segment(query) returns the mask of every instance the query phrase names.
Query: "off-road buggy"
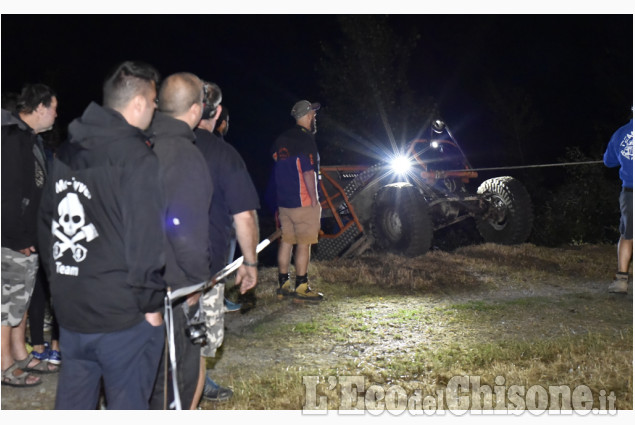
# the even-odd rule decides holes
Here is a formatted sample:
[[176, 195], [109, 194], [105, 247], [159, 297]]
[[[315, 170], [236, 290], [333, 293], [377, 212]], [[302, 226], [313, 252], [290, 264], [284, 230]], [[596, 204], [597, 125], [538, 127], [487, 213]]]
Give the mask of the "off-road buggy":
[[320, 238], [313, 256], [319, 260], [355, 256], [369, 249], [392, 252], [410, 256], [423, 255], [430, 249], [434, 232], [472, 217], [480, 234], [486, 242], [505, 244], [518, 244], [526, 241], [532, 229], [533, 215], [531, 200], [524, 186], [515, 178], [508, 176], [492, 178], [482, 182], [475, 193], [468, 193], [469, 182], [478, 176], [447, 127], [441, 120], [435, 120], [422, 134], [427, 137], [413, 140], [403, 154], [383, 163], [370, 166], [322, 166], [320, 185], [323, 194]]

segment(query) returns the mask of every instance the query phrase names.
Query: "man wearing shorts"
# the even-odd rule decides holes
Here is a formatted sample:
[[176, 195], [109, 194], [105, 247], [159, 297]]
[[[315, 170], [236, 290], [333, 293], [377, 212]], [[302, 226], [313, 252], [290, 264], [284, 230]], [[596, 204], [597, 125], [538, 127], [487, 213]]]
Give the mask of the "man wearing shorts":
[[29, 374], [29, 372], [42, 373], [57, 372], [59, 368], [45, 361], [40, 361], [26, 351], [25, 340], [26, 314], [34, 286], [38, 265], [38, 259], [36, 223], [38, 209], [47, 174], [42, 140], [38, 134], [52, 129], [57, 113], [57, 97], [50, 88], [42, 84], [26, 84], [18, 98], [16, 114], [12, 114], [6, 110], [2, 110], [2, 234], [1, 349], [2, 386], [26, 387], [41, 384], [41, 378]]
[[[276, 139], [272, 150], [275, 163], [274, 170], [275, 175], [278, 213], [282, 234], [278, 252], [279, 287], [277, 291], [278, 298], [292, 297], [301, 301], [320, 301], [324, 298], [322, 294], [311, 289], [308, 280], [308, 271], [311, 244], [317, 244], [320, 225], [321, 208], [318, 197], [319, 158], [314, 136], [316, 131], [316, 112], [320, 107], [320, 103], [312, 103], [306, 100], [301, 100], [292, 107], [291, 114], [296, 121], [296, 125], [283, 133]], [[295, 290], [291, 288], [289, 273], [289, 268], [294, 245], [295, 245]]]
[[629, 276], [629, 270], [633, 249], [633, 188], [633, 123], [632, 118], [629, 123], [618, 129], [611, 138], [604, 156], [604, 162], [607, 167], [620, 167], [619, 174], [622, 181], [622, 191], [619, 198], [620, 202], [621, 217], [619, 226], [620, 234], [620, 239], [618, 243], [618, 270], [613, 281], [609, 286], [608, 290], [612, 293], [627, 293]]

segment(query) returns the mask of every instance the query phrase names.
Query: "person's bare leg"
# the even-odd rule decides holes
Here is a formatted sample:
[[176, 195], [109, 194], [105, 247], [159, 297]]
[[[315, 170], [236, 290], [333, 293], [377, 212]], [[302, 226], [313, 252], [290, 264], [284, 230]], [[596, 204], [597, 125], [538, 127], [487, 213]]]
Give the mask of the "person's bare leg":
[[297, 276], [305, 276], [308, 272], [308, 267], [310, 259], [310, 245], [298, 244], [296, 245], [295, 260], [295, 267]]
[[[1, 363], [0, 368], [4, 371], [10, 367], [16, 362], [12, 355], [11, 343], [12, 339], [12, 327], [4, 324], [1, 328]], [[41, 380], [41, 378], [30, 374], [26, 379], [25, 383], [28, 385], [33, 384]], [[16, 369], [13, 373], [14, 377], [18, 377], [25, 373], [22, 369]]]
[[194, 395], [191, 407], [190, 405], [190, 410], [196, 410], [201, 399], [204, 388], [204, 385], [206, 376], [206, 357], [201, 356], [200, 364], [199, 377]]
[[624, 273], [628, 273], [633, 251], [633, 239], [625, 239], [621, 237], [618, 243], [618, 271]]
[[12, 355], [11, 345], [11, 341], [12, 327], [7, 325], [2, 325], [1, 330], [1, 369], [5, 370], [12, 366], [15, 360]]
[[[11, 333], [11, 353], [15, 361], [25, 360], [29, 354], [26, 349], [26, 333], [27, 313], [26, 311], [21, 322], [18, 326], [12, 328]], [[37, 366], [41, 361], [33, 357], [33, 360], [26, 366], [30, 368]], [[49, 364], [48, 366], [49, 370], [54, 370], [58, 367]]]
[[[27, 313], [25, 312], [22, 320], [18, 326], [12, 328], [11, 335], [11, 345], [12, 355], [14, 359], [18, 360], [25, 359], [28, 355], [26, 348], [26, 331]], [[35, 364], [28, 366], [31, 367], [37, 364], [37, 362], [31, 362]]]
[[[286, 242], [280, 241], [279, 245], [278, 254], [278, 267], [279, 273], [284, 274], [289, 273], [289, 270], [293, 245]], [[297, 252], [296, 255], [297, 258]]]

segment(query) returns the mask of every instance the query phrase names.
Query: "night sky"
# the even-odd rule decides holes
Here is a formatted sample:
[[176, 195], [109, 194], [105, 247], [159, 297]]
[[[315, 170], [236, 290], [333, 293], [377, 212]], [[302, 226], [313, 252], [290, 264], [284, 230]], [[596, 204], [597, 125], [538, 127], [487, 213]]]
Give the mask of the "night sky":
[[[59, 95], [58, 124], [62, 130], [92, 101], [101, 102], [101, 84], [109, 68], [126, 59], [143, 60], [155, 66], [163, 77], [178, 71], [188, 71], [220, 85], [224, 95], [223, 103], [229, 108], [231, 125], [227, 140], [236, 146], [243, 156], [259, 189], [263, 189], [271, 163], [267, 151], [278, 133], [293, 124], [289, 111], [293, 103], [302, 98], [323, 102], [322, 114], [328, 114], [329, 106], [319, 88], [320, 42], [337, 43], [341, 33], [335, 15], [184, 15], [84, 16], [54, 15], [44, 16], [2, 15], [2, 91], [18, 91], [24, 82], [42, 82], [51, 86]], [[633, 15], [394, 15], [387, 20], [397, 34], [415, 30], [421, 35], [418, 44], [412, 54], [408, 77], [414, 96], [434, 97], [445, 120], [476, 167], [515, 165], [498, 163], [501, 157], [495, 153], [505, 142], [496, 121], [488, 109], [483, 90], [485, 82], [492, 81], [505, 87], [518, 87], [532, 96], [532, 104], [542, 119], [539, 135], [527, 149], [529, 162], [556, 162], [567, 146], [583, 146], [594, 159], [600, 159], [600, 144], [606, 142], [614, 130], [628, 121], [633, 97]], [[322, 164], [334, 163], [332, 159], [322, 156]], [[318, 146], [324, 143], [318, 132]]]

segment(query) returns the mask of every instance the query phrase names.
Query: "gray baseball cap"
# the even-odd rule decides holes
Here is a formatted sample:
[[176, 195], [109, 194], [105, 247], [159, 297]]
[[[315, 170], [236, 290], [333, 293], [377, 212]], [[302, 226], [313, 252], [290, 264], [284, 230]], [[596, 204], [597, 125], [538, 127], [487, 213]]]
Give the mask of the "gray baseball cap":
[[312, 110], [320, 110], [320, 103], [312, 103], [306, 100], [301, 100], [294, 105], [291, 111], [291, 114], [296, 120], [306, 115]]

